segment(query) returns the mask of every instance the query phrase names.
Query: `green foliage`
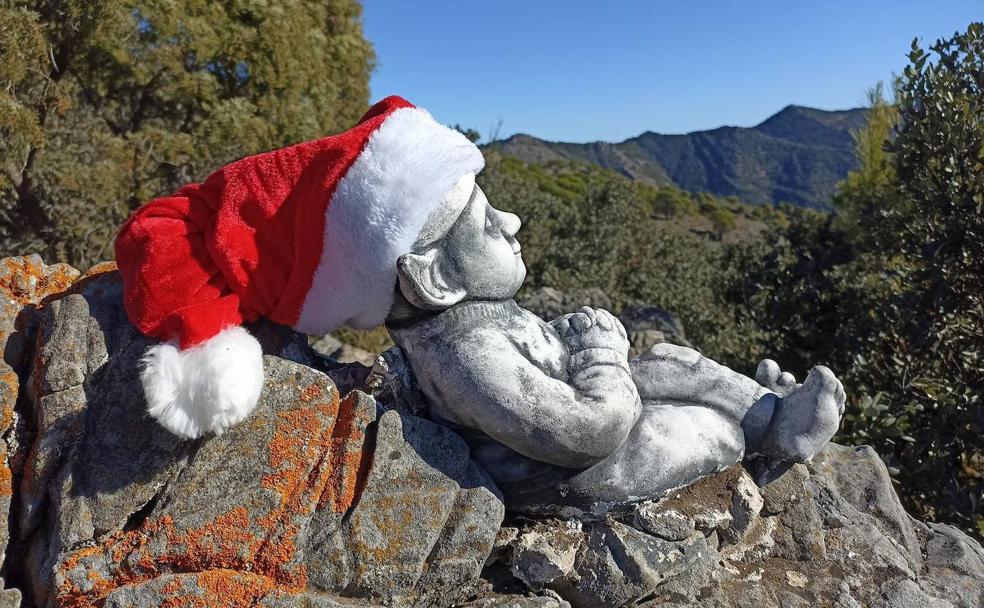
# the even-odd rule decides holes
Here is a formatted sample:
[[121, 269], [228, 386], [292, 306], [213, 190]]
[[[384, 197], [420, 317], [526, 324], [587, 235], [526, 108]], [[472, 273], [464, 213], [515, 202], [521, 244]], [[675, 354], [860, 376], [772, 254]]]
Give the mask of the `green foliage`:
[[855, 239], [861, 236], [855, 232], [863, 221], [867, 221], [884, 206], [883, 201], [896, 198], [895, 186], [897, 181], [893, 157], [885, 147], [898, 121], [898, 112], [895, 106], [884, 99], [884, 86], [880, 83], [868, 92], [869, 109], [867, 125], [854, 133], [854, 146], [859, 168], [850, 172], [845, 180], [838, 184], [838, 190], [832, 199], [838, 216], [837, 227], [848, 232], [855, 231], [852, 235]]
[[734, 214], [728, 209], [722, 205], [715, 203], [704, 203], [701, 207], [701, 212], [709, 217], [713, 226], [716, 239], [720, 241], [724, 238], [725, 233], [735, 228], [736, 224], [736, 219]]
[[735, 195], [750, 203], [781, 199], [792, 201], [801, 206], [828, 209], [836, 184], [856, 164], [851, 147], [851, 129], [863, 125], [866, 113], [863, 109], [829, 112], [796, 106], [789, 106], [753, 128], [723, 128], [680, 135], [665, 135], [648, 132], [619, 143], [596, 142], [580, 144], [544, 141], [527, 135], [517, 135], [500, 142], [490, 138], [486, 148], [533, 163], [567, 160], [586, 162], [611, 170], [656, 187], [668, 185], [690, 192], [708, 191], [718, 196]]
[[697, 211], [697, 207], [692, 198], [682, 191], [673, 187], [662, 187], [656, 193], [651, 203], [652, 208], [655, 213], [666, 219], [672, 219], [682, 215], [692, 215]]
[[872, 231], [880, 250], [893, 252], [886, 265], [904, 277], [903, 287], [886, 316], [892, 320], [879, 353], [885, 369], [874, 365], [869, 376], [874, 387], [896, 387], [894, 407], [911, 413], [911, 434], [920, 448], [895, 450], [911, 486], [918, 491], [913, 499], [916, 506], [938, 516], [957, 519], [969, 526], [984, 517], [984, 445], [979, 441], [984, 428], [984, 220], [984, 23], [973, 23], [966, 32], [935, 43], [927, 53], [915, 41], [897, 93], [900, 118], [890, 150], [896, 162], [898, 200], [882, 210]]
[[355, 0], [215, 3], [199, 0], [166, 2], [87, 0], [36, 2], [0, 1], [0, 255], [34, 252], [83, 267], [112, 255], [110, 244], [120, 221], [139, 204], [203, 177], [222, 164], [243, 156], [349, 128], [368, 104], [368, 76], [375, 60], [371, 46], [362, 36], [359, 3]]
[[470, 142], [477, 143], [481, 139], [481, 135], [476, 129], [462, 127], [460, 124], [455, 124], [452, 128], [458, 131], [464, 135]]
[[[752, 208], [705, 194], [688, 195], [670, 187], [655, 189], [586, 165], [557, 161], [531, 165], [493, 155], [482, 183], [494, 203], [515, 211], [527, 221], [521, 237], [531, 272], [527, 287], [551, 286], [566, 291], [598, 286], [608, 293], [617, 309], [633, 301], [649, 302], [680, 315], [692, 340], [709, 356], [749, 373], [760, 358], [770, 356], [801, 377], [818, 362], [837, 370], [848, 390], [849, 400], [840, 441], [872, 444], [886, 460], [908, 507], [923, 519], [949, 521], [978, 536], [984, 528], [984, 409], [984, 90], [984, 26], [975, 23], [963, 34], [935, 43], [927, 53], [915, 45], [891, 104], [878, 87], [871, 92], [867, 124], [853, 135], [856, 168], [837, 187], [834, 216], [782, 205]], [[766, 230], [741, 233], [736, 241], [720, 243], [726, 232], [753, 220]], [[704, 232], [694, 222], [712, 226]]]
[[664, 201], [672, 199], [689, 221], [710, 226], [713, 219], [699, 213], [702, 206], [709, 212], [720, 208], [749, 222], [758, 214], [776, 218], [781, 214], [739, 204], [738, 213], [727, 210], [724, 202], [709, 195], [690, 195], [671, 187], [656, 189], [587, 164], [557, 161], [535, 165], [491, 153], [479, 182], [495, 206], [517, 213], [525, 222], [520, 237], [528, 270], [527, 290], [547, 286], [570, 292], [587, 287], [602, 288], [611, 299], [616, 312], [629, 303], [650, 303], [679, 314], [691, 338], [710, 352], [724, 353], [731, 359], [746, 360], [754, 355], [747, 349], [755, 342], [738, 338], [743, 332], [736, 329], [734, 311], [722, 300], [718, 286], [726, 249], [707, 237], [708, 231], [681, 229], [678, 222], [667, 222]]
[[835, 218], [793, 221], [770, 248], [745, 254], [742, 271], [725, 275], [725, 295], [735, 306], [739, 320], [761, 329], [770, 355], [802, 374], [813, 361], [827, 364], [840, 372], [851, 397], [841, 437], [845, 442], [871, 442], [886, 460], [900, 484], [903, 500], [923, 518], [956, 523], [978, 534], [984, 521], [984, 459], [982, 399], [984, 392], [984, 94], [984, 25], [972, 24], [965, 33], [935, 43], [927, 53], [914, 43], [892, 106], [875, 90], [868, 125], [854, 139], [860, 168], [843, 181], [835, 199], [839, 214]]

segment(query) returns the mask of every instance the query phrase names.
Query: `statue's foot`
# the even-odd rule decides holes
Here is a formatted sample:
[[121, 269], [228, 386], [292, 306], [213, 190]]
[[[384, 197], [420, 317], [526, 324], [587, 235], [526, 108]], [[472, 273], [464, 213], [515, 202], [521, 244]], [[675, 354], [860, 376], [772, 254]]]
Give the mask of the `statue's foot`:
[[[776, 391], [780, 396], [773, 416], [758, 452], [768, 457], [797, 462], [806, 462], [816, 455], [833, 436], [839, 427], [844, 408], [846, 397], [842, 384], [827, 367], [817, 366], [812, 369], [802, 385], [796, 385], [794, 380], [785, 379], [778, 387], [785, 392]], [[768, 387], [756, 374], [756, 380]]]
[[769, 359], [764, 359], [759, 364], [756, 371], [755, 380], [764, 387], [782, 397], [783, 397], [800, 386], [796, 383], [795, 378], [791, 373], [782, 371], [776, 361]]

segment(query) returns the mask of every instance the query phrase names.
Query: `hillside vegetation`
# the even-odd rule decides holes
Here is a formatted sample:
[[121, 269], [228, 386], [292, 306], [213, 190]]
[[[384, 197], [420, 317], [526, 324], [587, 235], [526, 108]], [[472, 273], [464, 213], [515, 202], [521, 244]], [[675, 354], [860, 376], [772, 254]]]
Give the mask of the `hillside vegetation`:
[[[531, 165], [493, 157], [481, 182], [493, 202], [526, 218], [523, 240], [530, 270], [528, 287], [551, 286], [566, 290], [600, 286], [617, 308], [641, 299], [680, 315], [691, 340], [709, 356], [748, 373], [761, 357], [771, 357], [801, 378], [813, 363], [835, 368], [848, 390], [849, 402], [840, 441], [873, 444], [890, 467], [908, 507], [925, 519], [953, 522], [978, 535], [984, 535], [984, 321], [984, 31], [978, 22], [964, 32], [924, 50], [914, 43], [892, 102], [885, 101], [880, 90], [873, 91], [867, 124], [853, 136], [856, 169], [840, 182], [833, 198], [836, 214], [820, 214], [788, 208], [759, 218], [739, 206], [722, 205], [715, 197], [687, 195], [673, 188], [654, 189], [614, 173], [549, 162]], [[662, 220], [662, 207], [690, 209], [687, 221], [710, 221], [720, 209], [760, 221], [760, 225], [725, 243]], [[700, 211], [700, 199], [714, 203]]]
[[828, 209], [837, 182], [856, 166], [852, 148], [852, 132], [865, 124], [865, 110], [825, 111], [799, 106], [789, 106], [753, 128], [724, 127], [680, 135], [666, 135], [648, 132], [619, 143], [596, 142], [583, 144], [544, 141], [528, 135], [516, 135], [504, 140], [490, 143], [486, 148], [533, 163], [561, 160], [581, 160], [612, 170], [638, 181], [656, 186], [673, 185], [690, 192], [706, 192], [719, 196], [735, 196], [746, 202], [758, 204], [787, 201], [798, 206]]
[[121, 221], [142, 202], [174, 191], [237, 158], [350, 128], [368, 105], [368, 78], [374, 63], [373, 49], [362, 36], [361, 5], [355, 0], [312, 1], [299, 0], [271, 3], [212, 3], [190, 0], [163, 2], [100, 0], [37, 2], [0, 0], [0, 255], [33, 252], [83, 268], [113, 256], [111, 243]]
[[[747, 373], [765, 356], [802, 376], [810, 364], [823, 363], [838, 371], [850, 396], [840, 441], [872, 444], [888, 464], [907, 506], [921, 518], [951, 522], [984, 536], [984, 129], [984, 25], [978, 24], [925, 50], [914, 44], [891, 102], [874, 93], [870, 109], [831, 113], [792, 106], [752, 129], [725, 128], [677, 137], [648, 133], [619, 144], [557, 144], [520, 136], [487, 147], [488, 167], [479, 180], [493, 203], [525, 219], [521, 238], [529, 271], [526, 290], [547, 286], [570, 292], [592, 287], [604, 290], [617, 310], [633, 303], [653, 304], [679, 315], [692, 341], [709, 356]], [[143, 202], [168, 193], [237, 157], [346, 129], [366, 110], [374, 51], [363, 35], [357, 0], [234, 3], [115, 1], [28, 2], [0, 0], [0, 256], [36, 253], [83, 268], [112, 256], [112, 239], [122, 219]], [[389, 343], [379, 331], [361, 337], [378, 347]], [[781, 203], [813, 207], [833, 206], [830, 214]]]

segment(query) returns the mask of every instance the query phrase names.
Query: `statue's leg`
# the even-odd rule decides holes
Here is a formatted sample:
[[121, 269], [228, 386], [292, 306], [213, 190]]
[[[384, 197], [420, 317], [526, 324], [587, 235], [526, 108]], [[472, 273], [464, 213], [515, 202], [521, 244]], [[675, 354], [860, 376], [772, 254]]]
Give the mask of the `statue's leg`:
[[804, 462], [809, 460], [822, 449], [838, 430], [845, 406], [846, 396], [842, 384], [828, 368], [818, 365], [812, 369], [803, 383], [787, 394], [778, 402], [771, 421], [763, 435], [763, 439], [755, 449], [762, 454], [772, 458], [795, 462]]
[[598, 500], [619, 501], [658, 496], [671, 489], [686, 485], [700, 477], [734, 464], [741, 459], [745, 448], [744, 437], [740, 427], [733, 419], [703, 405], [673, 405], [644, 402], [642, 415], [627, 439], [617, 451], [607, 458], [564, 483], [561, 490], [572, 498], [589, 502]]
[[685, 406], [694, 406], [709, 409], [740, 426], [750, 450], [758, 445], [771, 419], [777, 396], [755, 380], [708, 359], [693, 349], [669, 344], [659, 344], [632, 360], [629, 365], [642, 401]]

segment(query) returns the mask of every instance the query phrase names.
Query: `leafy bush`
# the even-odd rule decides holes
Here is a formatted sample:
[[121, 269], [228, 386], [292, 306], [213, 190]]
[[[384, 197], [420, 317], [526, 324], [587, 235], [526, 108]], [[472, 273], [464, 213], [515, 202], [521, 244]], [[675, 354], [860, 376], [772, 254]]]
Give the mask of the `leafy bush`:
[[[617, 308], [636, 301], [651, 303], [680, 315], [690, 337], [708, 355], [747, 373], [766, 355], [802, 377], [814, 363], [835, 368], [850, 394], [840, 441], [872, 444], [886, 460], [906, 505], [922, 518], [957, 524], [984, 537], [984, 407], [984, 76], [984, 25], [972, 24], [965, 33], [935, 43], [927, 53], [914, 43], [893, 104], [884, 100], [881, 88], [872, 92], [868, 125], [854, 137], [858, 168], [839, 185], [834, 216], [788, 206], [748, 208], [705, 195], [651, 190], [615, 174], [569, 164], [531, 167], [512, 159], [491, 159], [482, 183], [493, 202], [516, 212], [527, 221], [522, 237], [530, 270], [529, 287], [552, 286], [568, 292], [585, 287], [602, 287]], [[739, 217], [765, 223], [769, 229], [724, 246], [717, 242]], [[682, 200], [691, 200], [696, 216], [712, 223], [711, 239], [673, 227], [685, 223]]]
[[[705, 231], [681, 230], [676, 221], [667, 222], [663, 200], [680, 200], [680, 208], [711, 226], [712, 219], [703, 214], [726, 208], [724, 202], [705, 194], [692, 196], [674, 188], [656, 189], [630, 180], [618, 174], [575, 162], [530, 165], [492, 153], [479, 182], [494, 205], [518, 214], [525, 223], [520, 235], [529, 275], [523, 290], [552, 287], [567, 293], [590, 287], [600, 288], [610, 297], [616, 312], [631, 303], [654, 304], [680, 316], [690, 338], [707, 352], [744, 363], [757, 355], [758, 342], [745, 338], [754, 328], [737, 328], [735, 313], [723, 298], [719, 286], [727, 249], [707, 237]], [[750, 221], [760, 213], [753, 207], [741, 206], [741, 214]], [[782, 214], [771, 211], [765, 214], [772, 218]]]
[[139, 204], [206, 176], [212, 170], [239, 157], [349, 128], [368, 106], [368, 77], [375, 58], [361, 31], [361, 6], [356, 0], [235, 3], [74, 0], [63, 2], [29, 2], [9, 0], [0, 3], [0, 256], [35, 252], [82, 267], [112, 256], [111, 242], [121, 221]]
[[902, 487], [902, 499], [923, 518], [953, 522], [984, 536], [984, 445], [980, 440], [984, 426], [984, 153], [984, 25], [972, 24], [965, 33], [935, 43], [927, 53], [914, 42], [909, 63], [897, 85], [896, 104], [887, 104], [876, 91], [868, 126], [855, 138], [860, 167], [839, 186], [836, 217], [791, 223], [770, 249], [745, 256], [740, 265], [746, 270], [728, 275], [727, 296], [743, 321], [762, 330], [768, 352], [802, 374], [810, 362], [824, 362], [840, 372], [851, 397], [841, 437], [845, 442], [870, 442], [882, 454]]

